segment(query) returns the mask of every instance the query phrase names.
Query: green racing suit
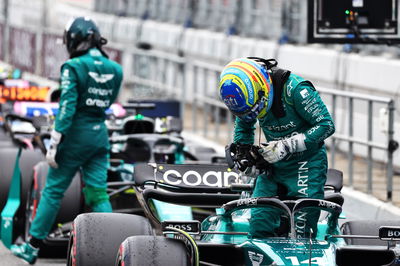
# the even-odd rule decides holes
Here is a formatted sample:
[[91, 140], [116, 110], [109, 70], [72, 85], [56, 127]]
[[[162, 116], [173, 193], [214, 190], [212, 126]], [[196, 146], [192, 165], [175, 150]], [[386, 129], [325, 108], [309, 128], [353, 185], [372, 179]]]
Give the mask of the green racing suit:
[[61, 96], [54, 126], [56, 131], [63, 135], [63, 139], [57, 149], [56, 160], [59, 168], [49, 168], [45, 187], [42, 193], [37, 212], [30, 229], [30, 234], [37, 239], [44, 239], [48, 234], [54, 222], [60, 206], [60, 202], [72, 179], [76, 172], [81, 170], [84, 183], [83, 191], [87, 205], [97, 212], [111, 212], [112, 208], [106, 191], [107, 181], [107, 169], [109, 165], [109, 147], [108, 132], [104, 122], [106, 118], [105, 112], [116, 99], [122, 82], [122, 69], [120, 65], [108, 59], [97, 48], [92, 48], [85, 54], [66, 61], [61, 68]]
[[[262, 174], [257, 177], [252, 197], [272, 197], [278, 195], [278, 184], [287, 189], [287, 197], [301, 197], [322, 199], [324, 195], [324, 185], [326, 181], [327, 169], [327, 158], [324, 140], [334, 133], [335, 129], [333, 121], [324, 103], [311, 83], [296, 75], [291, 74], [282, 89], [282, 102], [285, 115], [280, 118], [275, 117], [273, 113], [269, 111], [264, 117], [257, 119], [267, 141], [279, 140], [301, 133], [305, 135], [306, 151], [286, 155], [284, 159], [273, 164], [271, 175]], [[250, 221], [252, 236], [273, 235], [280, 222], [280, 215], [277, 210], [256, 208], [252, 210], [252, 217]], [[234, 142], [242, 144], [253, 144], [256, 120], [248, 122], [236, 117], [234, 135]], [[310, 232], [309, 228], [313, 228], [313, 235], [316, 235], [316, 228], [319, 212], [311, 210], [307, 213], [299, 213], [295, 224], [298, 235], [304, 235]]]

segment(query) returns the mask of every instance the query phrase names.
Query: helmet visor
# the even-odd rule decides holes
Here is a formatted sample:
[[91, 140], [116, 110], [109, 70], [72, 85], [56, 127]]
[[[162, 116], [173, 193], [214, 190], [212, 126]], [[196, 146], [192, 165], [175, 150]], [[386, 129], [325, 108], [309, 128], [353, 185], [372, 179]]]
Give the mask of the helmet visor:
[[265, 107], [266, 100], [265, 96], [261, 96], [256, 102], [252, 108], [242, 113], [231, 112], [236, 116], [240, 118], [240, 119], [245, 121], [248, 122], [255, 120], [260, 114]]

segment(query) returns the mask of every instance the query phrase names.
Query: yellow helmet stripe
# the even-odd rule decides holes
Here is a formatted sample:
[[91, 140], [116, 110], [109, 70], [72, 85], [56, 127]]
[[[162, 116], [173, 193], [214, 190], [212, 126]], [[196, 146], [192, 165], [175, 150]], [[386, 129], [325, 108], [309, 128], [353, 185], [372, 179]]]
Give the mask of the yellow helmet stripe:
[[[256, 78], [253, 74], [251, 69], [250, 69], [245, 65], [238, 64], [241, 62], [239, 61], [233, 61], [226, 67], [234, 67], [239, 69], [246, 73], [250, 78], [249, 79], [254, 89], [254, 102], [256, 102], [258, 99], [258, 92], [261, 86], [260, 85]], [[246, 102], [250, 107], [253, 103], [248, 102], [248, 101], [249, 98], [247, 94], [246, 97]], [[246, 92], [248, 91], [246, 90], [245, 90]]]
[[258, 82], [260, 85], [260, 86], [264, 91], [269, 93], [270, 91], [270, 87], [269, 85], [271, 81], [270, 82], [270, 77], [268, 77], [269, 80], [267, 81], [262, 73], [255, 67], [249, 63], [244, 61], [235, 61], [233, 62], [237, 63], [252, 72], [253, 75], [252, 76], [253, 78], [256, 77]]

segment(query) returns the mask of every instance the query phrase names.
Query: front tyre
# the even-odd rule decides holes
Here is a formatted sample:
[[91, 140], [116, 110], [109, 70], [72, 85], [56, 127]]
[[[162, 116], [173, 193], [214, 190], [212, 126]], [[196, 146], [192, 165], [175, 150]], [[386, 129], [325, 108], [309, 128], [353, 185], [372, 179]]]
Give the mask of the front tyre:
[[185, 266], [190, 265], [185, 245], [181, 240], [173, 239], [160, 236], [133, 236], [126, 239], [120, 246], [118, 253], [116, 264], [118, 266], [124, 266], [163, 265]]
[[106, 266], [115, 264], [115, 259], [117, 256], [119, 246], [128, 236], [143, 235], [152, 235], [153, 231], [148, 220], [141, 216], [117, 213], [86, 213], [78, 216], [74, 221], [69, 246], [67, 265], [74, 266], [90, 266], [99, 265]]

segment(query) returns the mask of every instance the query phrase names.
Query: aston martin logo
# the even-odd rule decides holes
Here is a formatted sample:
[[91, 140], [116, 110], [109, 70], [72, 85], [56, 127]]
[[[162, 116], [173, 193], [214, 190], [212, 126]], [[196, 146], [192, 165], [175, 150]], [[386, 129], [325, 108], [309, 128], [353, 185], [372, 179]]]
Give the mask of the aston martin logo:
[[112, 78], [113, 80], [114, 74], [101, 74], [99, 75], [98, 73], [94, 72], [88, 72], [89, 76], [93, 78], [97, 83], [105, 83], [111, 80]]
[[248, 251], [248, 254], [250, 259], [252, 263], [252, 266], [260, 266], [263, 260], [264, 255], [263, 254], [255, 253], [257, 252]]

